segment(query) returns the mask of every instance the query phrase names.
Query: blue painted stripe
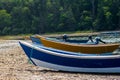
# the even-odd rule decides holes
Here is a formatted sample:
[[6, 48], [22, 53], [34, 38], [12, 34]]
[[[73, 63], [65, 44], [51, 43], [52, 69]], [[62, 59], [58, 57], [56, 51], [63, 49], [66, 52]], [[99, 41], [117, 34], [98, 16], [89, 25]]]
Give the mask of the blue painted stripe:
[[[33, 49], [33, 52], [31, 57], [42, 61], [54, 64], [65, 66], [75, 67], [88, 68], [107, 68], [120, 67], [120, 59], [118, 58], [114, 59], [116, 58], [112, 59], [83, 59], [71, 58], [65, 57], [54, 55], [48, 54], [41, 51], [39, 51], [35, 49]], [[30, 52], [32, 48], [22, 44], [21, 46], [22, 46], [24, 50], [28, 57], [30, 57]]]
[[66, 40], [66, 42], [75, 43], [83, 43], [85, 44], [89, 41], [87, 40], [68, 40], [70, 39]]

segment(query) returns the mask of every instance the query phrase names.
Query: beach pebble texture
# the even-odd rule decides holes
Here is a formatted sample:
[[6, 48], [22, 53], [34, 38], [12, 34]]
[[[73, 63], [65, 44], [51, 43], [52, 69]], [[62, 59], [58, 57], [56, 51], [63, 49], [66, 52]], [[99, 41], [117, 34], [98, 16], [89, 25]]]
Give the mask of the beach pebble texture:
[[0, 80], [120, 80], [120, 74], [109, 74], [105, 73], [107, 74], [85, 73], [78, 73], [64, 72], [56, 71], [51, 69], [35, 66], [29, 62], [28, 58], [27, 57], [24, 53], [24, 52], [20, 46], [19, 44], [19, 40], [0, 40]]

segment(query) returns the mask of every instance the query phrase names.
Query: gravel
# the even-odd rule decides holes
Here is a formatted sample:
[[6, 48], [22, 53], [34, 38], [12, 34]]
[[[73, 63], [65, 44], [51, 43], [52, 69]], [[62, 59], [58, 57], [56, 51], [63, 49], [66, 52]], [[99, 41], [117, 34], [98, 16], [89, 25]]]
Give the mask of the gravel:
[[52, 70], [47, 68], [39, 67], [33, 65], [29, 62], [27, 57], [24, 53], [24, 52], [19, 45], [19, 40], [1, 40], [0, 43], [0, 80], [120, 80], [120, 74], [103, 74], [87, 73], [77, 73], [63, 72]]

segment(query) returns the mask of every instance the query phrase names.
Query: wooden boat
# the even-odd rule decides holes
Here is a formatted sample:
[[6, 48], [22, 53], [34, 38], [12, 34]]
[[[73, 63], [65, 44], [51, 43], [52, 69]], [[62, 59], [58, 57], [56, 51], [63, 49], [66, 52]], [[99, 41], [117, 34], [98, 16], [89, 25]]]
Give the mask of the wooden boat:
[[40, 41], [44, 46], [49, 47], [50, 47], [63, 50], [68, 51], [74, 52], [78, 52], [90, 54], [99, 54], [112, 52], [118, 48], [119, 46], [119, 44], [97, 44], [99, 45], [91, 44], [87, 45], [89, 44], [72, 44], [63, 42], [53, 41], [41, 36], [37, 35], [35, 36], [40, 39]]
[[[55, 41], [64, 42], [72, 43], [83, 44], [87, 44], [88, 40], [69, 40], [69, 39], [65, 41], [57, 39], [51, 38], [47, 38], [47, 39]], [[39, 38], [37, 38], [34, 36], [30, 36], [30, 38], [34, 44], [35, 43], [42, 44]]]
[[53, 51], [49, 50], [49, 48], [38, 45], [33, 44], [24, 42], [20, 42], [20, 44], [23, 49], [25, 53], [32, 62], [34, 65], [44, 67], [53, 69], [58, 70], [64, 71], [77, 72], [87, 72], [104, 73], [120, 73], [120, 55], [116, 54], [116, 55], [109, 54], [111, 55], [104, 55], [106, 54], [102, 55], [90, 54], [83, 55], [76, 53], [72, 52], [64, 51], [59, 52], [59, 49], [56, 53], [56, 51]]
[[[78, 40], [72, 39], [74, 40], [68, 39], [65, 41], [61, 39], [51, 38], [48, 39], [52, 40], [62, 42], [74, 43], [79, 44], [85, 44], [90, 40]], [[38, 43], [42, 43], [34, 36], [30, 36], [30, 39], [33, 40], [34, 40], [34, 42]]]

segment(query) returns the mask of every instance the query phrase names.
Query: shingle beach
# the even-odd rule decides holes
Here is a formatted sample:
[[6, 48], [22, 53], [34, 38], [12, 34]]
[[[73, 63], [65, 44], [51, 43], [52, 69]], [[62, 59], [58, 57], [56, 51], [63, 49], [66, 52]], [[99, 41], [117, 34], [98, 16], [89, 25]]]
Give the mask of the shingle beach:
[[27, 57], [24, 53], [22, 49], [19, 44], [19, 40], [0, 40], [0, 80], [120, 80], [120, 74], [103, 74], [87, 73], [75, 73], [65, 72], [61, 72], [45, 68], [41, 67], [34, 66], [32, 63], [31, 65]]

